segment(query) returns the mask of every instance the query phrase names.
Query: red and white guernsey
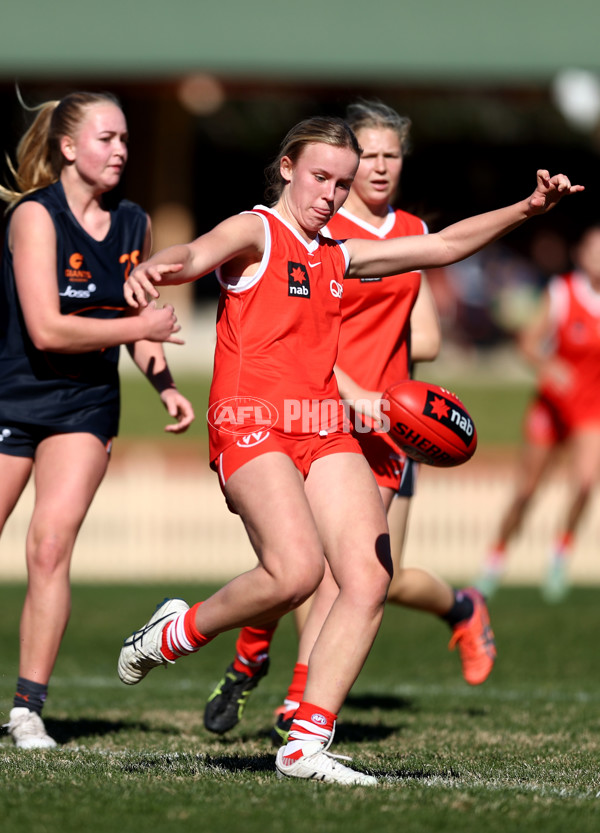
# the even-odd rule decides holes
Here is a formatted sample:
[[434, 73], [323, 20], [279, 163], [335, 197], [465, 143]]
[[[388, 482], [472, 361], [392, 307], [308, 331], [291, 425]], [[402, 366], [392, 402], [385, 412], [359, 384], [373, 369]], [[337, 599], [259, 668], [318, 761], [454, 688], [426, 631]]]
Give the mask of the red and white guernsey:
[[251, 212], [262, 218], [265, 231], [265, 248], [261, 262], [254, 276], [236, 279], [218, 274], [222, 289], [217, 318], [217, 342], [215, 352], [214, 373], [209, 400], [210, 461], [214, 461], [230, 444], [249, 431], [267, 429], [299, 436], [342, 428], [343, 410], [333, 370], [337, 355], [344, 276], [350, 260], [343, 244], [320, 235], [309, 243], [273, 209], [258, 206]]
[[554, 354], [569, 364], [572, 374], [572, 383], [567, 394], [559, 394], [549, 386], [542, 387], [540, 393], [554, 403], [567, 425], [576, 426], [592, 422], [598, 424], [600, 420], [600, 294], [593, 290], [586, 276], [575, 271], [553, 278], [549, 286], [551, 313], [555, 323]]
[[[342, 302], [342, 322], [337, 363], [356, 383], [369, 390], [384, 390], [388, 385], [409, 378], [410, 352], [410, 315], [418, 294], [421, 276], [419, 270], [389, 277], [374, 276], [366, 278], [346, 280]], [[386, 239], [428, 233], [424, 222], [412, 214], [390, 208], [387, 218], [381, 227], [376, 227], [355, 216], [342, 207], [327, 225], [326, 232], [339, 241], [352, 238], [373, 239]]]

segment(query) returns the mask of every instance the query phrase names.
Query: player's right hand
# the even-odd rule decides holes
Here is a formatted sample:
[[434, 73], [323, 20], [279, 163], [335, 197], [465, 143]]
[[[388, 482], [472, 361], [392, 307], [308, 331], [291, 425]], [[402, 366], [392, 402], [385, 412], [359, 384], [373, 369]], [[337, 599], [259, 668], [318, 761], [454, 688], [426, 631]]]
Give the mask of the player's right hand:
[[167, 342], [181, 345], [185, 343], [182, 339], [175, 338], [174, 334], [180, 331], [181, 328], [177, 321], [173, 306], [168, 304], [161, 308], [158, 308], [155, 301], [151, 301], [139, 314], [144, 319], [148, 326], [148, 332], [145, 338], [150, 341], [157, 342]]
[[572, 185], [568, 177], [563, 174], [558, 174], [551, 177], [547, 170], [540, 168], [537, 172], [537, 184], [535, 190], [528, 200], [530, 215], [548, 212], [564, 195], [574, 194], [585, 190], [583, 185]]

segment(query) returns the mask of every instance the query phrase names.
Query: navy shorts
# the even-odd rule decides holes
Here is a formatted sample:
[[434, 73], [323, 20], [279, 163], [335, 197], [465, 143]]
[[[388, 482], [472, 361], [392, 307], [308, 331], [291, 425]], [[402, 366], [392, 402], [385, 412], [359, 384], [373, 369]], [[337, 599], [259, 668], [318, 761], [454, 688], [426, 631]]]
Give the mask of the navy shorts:
[[[42, 441], [51, 436], [67, 433], [84, 433], [73, 431], [60, 431], [53, 427], [48, 427], [18, 423], [8, 425], [0, 425], [0, 453], [12, 456], [33, 459], [38, 446]], [[113, 438], [104, 436], [92, 431], [86, 431], [99, 439], [110, 455]]]
[[400, 485], [394, 496], [398, 497], [412, 498], [414, 496], [418, 466], [417, 462], [410, 458], [406, 457], [402, 472], [402, 477]]

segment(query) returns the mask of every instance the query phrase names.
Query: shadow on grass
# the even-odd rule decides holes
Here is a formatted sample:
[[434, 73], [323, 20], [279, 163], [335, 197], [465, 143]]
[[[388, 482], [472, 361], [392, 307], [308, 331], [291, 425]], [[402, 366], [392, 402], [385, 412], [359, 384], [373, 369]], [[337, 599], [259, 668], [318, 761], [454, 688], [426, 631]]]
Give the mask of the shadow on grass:
[[485, 707], [470, 707], [464, 710], [465, 715], [473, 718], [484, 717], [489, 715], [491, 710]]
[[336, 745], [346, 742], [351, 743], [358, 743], [370, 741], [375, 742], [384, 740], [397, 733], [403, 730], [403, 726], [390, 726], [362, 723], [351, 721], [343, 721], [336, 725], [335, 740]]
[[273, 755], [264, 754], [256, 755], [211, 755], [205, 754], [187, 755], [168, 753], [162, 753], [150, 756], [143, 755], [119, 764], [122, 772], [133, 773], [147, 772], [151, 769], [164, 774], [169, 772], [188, 775], [205, 774], [207, 769], [217, 772], [242, 773], [274, 773], [274, 760]]
[[231, 772], [273, 772], [274, 768], [274, 754], [260, 754], [262, 755], [246, 756], [239, 755], [229, 756], [225, 755], [219, 756], [215, 756], [205, 755], [204, 760], [205, 766], [218, 769], [224, 769]]
[[90, 720], [83, 718], [75, 720], [63, 720], [48, 718], [43, 719], [48, 732], [59, 744], [63, 744], [86, 737], [114, 735], [124, 730], [132, 731], [159, 733], [166, 735], [172, 735], [174, 730], [167, 727], [161, 728], [142, 722], [95, 720]]
[[414, 712], [419, 711], [413, 699], [392, 695], [387, 695], [364, 693], [366, 694], [349, 694], [345, 703], [348, 707], [365, 710], [381, 709], [386, 710], [400, 710]]
[[[112, 721], [99, 719], [95, 720], [83, 718], [73, 720], [45, 718], [45, 722], [48, 732], [61, 745], [87, 737], [115, 735], [123, 731], [151, 732], [166, 735], [177, 734], [176, 726], [159, 727], [139, 721]], [[399, 725], [391, 726], [348, 720], [343, 715], [336, 729], [336, 742], [359, 742], [384, 740], [402, 729]], [[376, 710], [419, 711], [411, 699], [391, 695], [367, 694], [348, 696], [346, 704], [349, 708], [366, 711]], [[270, 727], [256, 731], [235, 732], [230, 735], [221, 735], [207, 734], [207, 739], [221, 742], [224, 746], [252, 740], [269, 738], [271, 731]]]

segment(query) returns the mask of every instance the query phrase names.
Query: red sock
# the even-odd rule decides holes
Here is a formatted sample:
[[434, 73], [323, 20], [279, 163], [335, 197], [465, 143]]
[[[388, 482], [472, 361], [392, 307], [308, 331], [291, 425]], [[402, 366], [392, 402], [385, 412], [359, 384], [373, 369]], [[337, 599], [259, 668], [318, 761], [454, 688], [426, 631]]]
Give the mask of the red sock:
[[307, 679], [308, 669], [308, 665], [297, 662], [294, 668], [293, 675], [284, 703], [285, 709], [283, 713], [283, 719], [286, 720], [294, 715], [303, 699]]
[[566, 531], [558, 536], [555, 541], [554, 552], [558, 557], [567, 557], [573, 547], [574, 533], [569, 531]]
[[336, 715], [316, 705], [302, 701], [294, 717], [285, 749], [284, 761], [289, 762], [296, 760], [306, 754], [310, 754], [328, 746], [332, 737], [335, 727]]
[[167, 624], [163, 630], [161, 648], [161, 652], [166, 659], [174, 660], [181, 656], [195, 652], [213, 639], [215, 637], [207, 637], [200, 633], [196, 627], [195, 622], [196, 611], [202, 602], [199, 602], [185, 612], [176, 617]]
[[233, 663], [234, 670], [252, 676], [256, 670], [268, 657], [269, 648], [277, 625], [267, 628], [254, 628], [246, 626], [241, 629], [236, 642], [236, 657]]
[[503, 565], [506, 558], [506, 545], [502, 543], [496, 543], [491, 549], [488, 554], [487, 562], [490, 567], [499, 567]]

